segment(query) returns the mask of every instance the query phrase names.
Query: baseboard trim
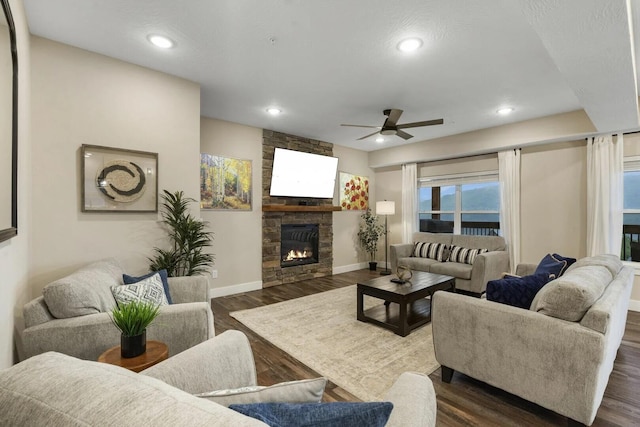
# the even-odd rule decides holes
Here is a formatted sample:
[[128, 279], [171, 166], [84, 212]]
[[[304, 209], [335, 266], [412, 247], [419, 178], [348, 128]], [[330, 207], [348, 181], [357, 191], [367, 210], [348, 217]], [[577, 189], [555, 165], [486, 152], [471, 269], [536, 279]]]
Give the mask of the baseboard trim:
[[368, 262], [360, 262], [362, 263], [351, 264], [349, 265], [333, 267], [332, 272], [332, 274], [340, 274], [363, 269], [368, 268]]
[[629, 310], [632, 311], [636, 312], [640, 312], [640, 300], [630, 300], [629, 305]]
[[240, 293], [253, 291], [262, 289], [262, 281], [258, 281], [254, 282], [251, 282], [215, 288], [210, 289], [210, 299], [221, 297], [238, 294]]

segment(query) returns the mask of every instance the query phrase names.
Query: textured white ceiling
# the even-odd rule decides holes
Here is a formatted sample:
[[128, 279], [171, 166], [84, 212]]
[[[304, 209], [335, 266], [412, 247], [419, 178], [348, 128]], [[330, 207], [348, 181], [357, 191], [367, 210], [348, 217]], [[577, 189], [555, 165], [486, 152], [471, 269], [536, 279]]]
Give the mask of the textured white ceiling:
[[[584, 108], [599, 132], [639, 128], [635, 64], [630, 22], [638, 17], [635, 0], [629, 14], [626, 0], [481, 0], [316, 0], [171, 0], [24, 0], [31, 33], [194, 81], [202, 85], [201, 114], [206, 116], [322, 140], [368, 151]], [[382, 126], [385, 108], [399, 108], [405, 111], [398, 123], [444, 118], [444, 125], [406, 130], [415, 137], [407, 141], [393, 135], [383, 143], [376, 143], [373, 137], [357, 142], [372, 130], [339, 126], [344, 123]], [[148, 33], [165, 34], [177, 42], [175, 49], [160, 50], [147, 43]], [[425, 45], [413, 54], [403, 54], [395, 48], [399, 41], [407, 37], [420, 37]], [[264, 109], [273, 105], [283, 108], [283, 115], [270, 117]], [[495, 114], [504, 105], [514, 106], [515, 112], [507, 117]]]

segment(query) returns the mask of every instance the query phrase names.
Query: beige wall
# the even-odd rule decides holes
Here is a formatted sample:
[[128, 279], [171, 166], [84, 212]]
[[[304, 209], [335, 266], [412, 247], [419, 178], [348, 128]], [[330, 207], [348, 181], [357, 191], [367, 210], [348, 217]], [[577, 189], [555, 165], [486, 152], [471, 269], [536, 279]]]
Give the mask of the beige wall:
[[[375, 192], [377, 196], [376, 200], [386, 200], [395, 202], [395, 215], [390, 215], [387, 217], [389, 233], [387, 237], [388, 241], [388, 245], [402, 243], [402, 172], [401, 167], [396, 166], [381, 169], [376, 171], [375, 178]], [[385, 252], [384, 239], [381, 239], [377, 256], [378, 260], [384, 265], [385, 259]], [[383, 225], [385, 220], [384, 216], [379, 217]], [[386, 256], [388, 263], [388, 253]], [[375, 208], [375, 200], [373, 205]], [[375, 214], [375, 209], [372, 210]]]
[[537, 263], [549, 252], [577, 258], [584, 257], [586, 252], [586, 142], [582, 140], [521, 149], [521, 262]]
[[[92, 261], [108, 257], [116, 257], [128, 273], [135, 274], [147, 271], [147, 256], [151, 255], [153, 246], [165, 244], [165, 233], [159, 229], [157, 214], [115, 213], [80, 213], [80, 145], [87, 144], [133, 149], [159, 153], [158, 173], [160, 190], [183, 190], [187, 196], [198, 199], [200, 110], [199, 86], [191, 82], [93, 53], [37, 37], [32, 37], [32, 166], [30, 278], [33, 294], [37, 295], [46, 283]], [[200, 215], [196, 205], [193, 214]]]
[[29, 228], [30, 156], [30, 47], [28, 29], [22, 0], [9, 0], [16, 28], [19, 66], [19, 94], [18, 107], [19, 123], [18, 128], [19, 144], [18, 159], [19, 163], [18, 172], [18, 235], [10, 240], [0, 243], [0, 270], [2, 274], [2, 290], [3, 296], [0, 300], [0, 369], [11, 366], [15, 360], [14, 355], [14, 326], [21, 327], [22, 307], [32, 296], [28, 284], [28, 262], [30, 226]]
[[[364, 211], [345, 211], [333, 212], [333, 267], [334, 273], [344, 272], [366, 267], [369, 260], [368, 255], [360, 246], [357, 235], [360, 222], [360, 216]], [[374, 171], [368, 167], [368, 158], [367, 153], [334, 144], [333, 152], [334, 156], [339, 158], [338, 170], [342, 172], [368, 177], [370, 181], [369, 201], [371, 208], [375, 207], [376, 196]], [[336, 181], [336, 192], [333, 205], [340, 205], [340, 199], [339, 172]]]
[[218, 278], [211, 280], [214, 296], [226, 294], [226, 292], [220, 293], [219, 288], [231, 286], [238, 287], [233, 292], [261, 288], [262, 247], [260, 243], [262, 239], [261, 231], [262, 205], [261, 193], [262, 183], [262, 129], [219, 120], [201, 117], [201, 136], [200, 151], [203, 153], [252, 161], [252, 211], [235, 211], [201, 210], [201, 218], [210, 222], [214, 237], [212, 251], [215, 255], [215, 268], [218, 272]]

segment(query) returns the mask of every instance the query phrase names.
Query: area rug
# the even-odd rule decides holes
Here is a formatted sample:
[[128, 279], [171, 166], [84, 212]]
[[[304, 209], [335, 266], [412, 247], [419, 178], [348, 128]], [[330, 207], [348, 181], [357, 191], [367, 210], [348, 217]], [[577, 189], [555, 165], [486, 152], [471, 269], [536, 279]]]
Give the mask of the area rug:
[[[402, 372], [413, 371], [429, 374], [439, 367], [434, 354], [431, 323], [419, 328], [406, 337], [401, 337], [388, 330], [356, 320], [356, 285], [346, 287], [270, 305], [231, 313], [233, 317], [261, 336], [363, 401], [380, 400]], [[365, 297], [365, 308], [382, 303], [382, 300]]]

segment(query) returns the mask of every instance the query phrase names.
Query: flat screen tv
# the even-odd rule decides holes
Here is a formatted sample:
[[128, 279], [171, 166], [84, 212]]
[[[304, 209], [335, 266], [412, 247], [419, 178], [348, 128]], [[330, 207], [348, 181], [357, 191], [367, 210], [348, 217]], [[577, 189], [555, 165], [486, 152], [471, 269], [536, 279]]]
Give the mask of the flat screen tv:
[[337, 172], [338, 158], [290, 150], [275, 148], [270, 191], [271, 196], [315, 198], [333, 198], [334, 194], [336, 174]]

